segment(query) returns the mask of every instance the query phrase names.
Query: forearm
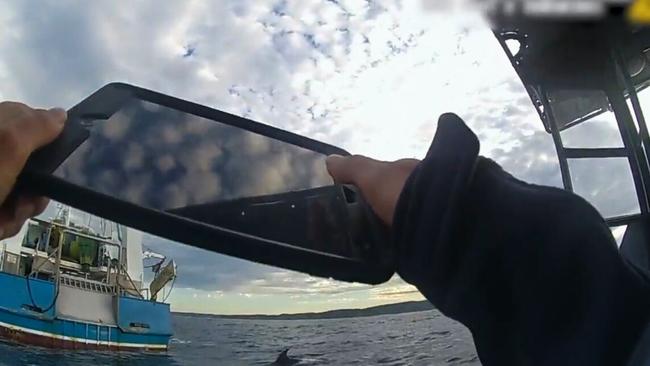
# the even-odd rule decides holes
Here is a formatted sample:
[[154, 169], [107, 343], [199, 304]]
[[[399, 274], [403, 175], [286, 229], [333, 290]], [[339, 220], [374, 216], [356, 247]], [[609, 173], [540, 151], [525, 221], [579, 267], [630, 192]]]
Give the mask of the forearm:
[[475, 138], [466, 128], [447, 127], [442, 136], [436, 138], [429, 153], [407, 182], [398, 204], [393, 228], [400, 252], [399, 273], [407, 281], [413, 284], [445, 314], [464, 323], [473, 333], [483, 364], [623, 364], [645, 322], [649, 302], [646, 282], [627, 266], [619, 255], [609, 229], [595, 210], [581, 198], [562, 190], [526, 184], [511, 177], [490, 161], [457, 149], [471, 145]]

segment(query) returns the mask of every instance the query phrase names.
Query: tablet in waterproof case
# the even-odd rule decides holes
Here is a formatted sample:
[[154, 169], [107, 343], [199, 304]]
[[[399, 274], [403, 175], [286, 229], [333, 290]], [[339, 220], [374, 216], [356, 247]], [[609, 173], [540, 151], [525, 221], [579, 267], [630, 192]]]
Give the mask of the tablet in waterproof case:
[[325, 159], [329, 154], [350, 155], [340, 148], [197, 104], [126, 84], [114, 83], [105, 86], [71, 109], [63, 133], [57, 140], [33, 154], [19, 179], [19, 188], [43, 195], [88, 212], [143, 231], [200, 248], [257, 262], [335, 279], [375, 284], [388, 280], [394, 272], [395, 255], [386, 229], [353, 186], [335, 185], [326, 170]]

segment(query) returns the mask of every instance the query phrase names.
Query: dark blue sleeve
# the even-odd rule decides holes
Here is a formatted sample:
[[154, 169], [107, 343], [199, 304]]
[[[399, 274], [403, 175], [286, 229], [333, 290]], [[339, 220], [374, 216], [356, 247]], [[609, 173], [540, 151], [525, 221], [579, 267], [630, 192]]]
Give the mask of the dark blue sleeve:
[[479, 144], [476, 137], [456, 115], [446, 114], [441, 117], [434, 140], [426, 157], [408, 179], [399, 200], [392, 226], [399, 255], [398, 272], [404, 280], [414, 285], [444, 314], [461, 322], [472, 332], [479, 356], [483, 365], [624, 365], [648, 319], [650, 300], [648, 282], [621, 257], [609, 228], [596, 210], [582, 198], [564, 190], [525, 183], [514, 178], [492, 161], [478, 156]]

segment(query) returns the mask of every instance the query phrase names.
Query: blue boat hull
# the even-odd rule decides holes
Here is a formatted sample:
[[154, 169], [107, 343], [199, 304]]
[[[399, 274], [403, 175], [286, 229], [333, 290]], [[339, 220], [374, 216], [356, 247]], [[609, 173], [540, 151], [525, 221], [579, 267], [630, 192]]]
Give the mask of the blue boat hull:
[[56, 317], [56, 306], [44, 312], [34, 312], [30, 306], [34, 301], [44, 308], [56, 300], [56, 290], [53, 283], [34, 279], [30, 280], [33, 302], [29, 297], [25, 277], [0, 272], [0, 288], [4, 294], [0, 298], [0, 336], [18, 342], [56, 348], [81, 349], [106, 349], [129, 350], [143, 349], [150, 350], [166, 350], [171, 336], [171, 319], [169, 305], [165, 304], [122, 296], [117, 298], [116, 311], [117, 324], [103, 324]]

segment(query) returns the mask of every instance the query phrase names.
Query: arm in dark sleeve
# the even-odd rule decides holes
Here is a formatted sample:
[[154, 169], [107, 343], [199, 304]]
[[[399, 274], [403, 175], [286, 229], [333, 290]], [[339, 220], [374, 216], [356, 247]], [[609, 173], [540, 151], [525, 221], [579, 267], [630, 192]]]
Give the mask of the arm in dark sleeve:
[[463, 323], [472, 332], [480, 359], [486, 365], [624, 365], [647, 321], [650, 304], [648, 282], [622, 259], [609, 229], [597, 211], [583, 199], [567, 191], [524, 183], [514, 178], [489, 159], [478, 157], [479, 144], [475, 136], [456, 115], [446, 114], [441, 117], [436, 136], [426, 157], [408, 179], [398, 202], [393, 227], [399, 254], [398, 272], [404, 280], [414, 285], [443, 313]]

